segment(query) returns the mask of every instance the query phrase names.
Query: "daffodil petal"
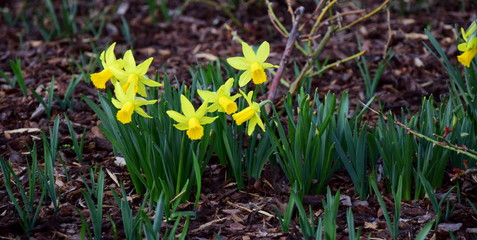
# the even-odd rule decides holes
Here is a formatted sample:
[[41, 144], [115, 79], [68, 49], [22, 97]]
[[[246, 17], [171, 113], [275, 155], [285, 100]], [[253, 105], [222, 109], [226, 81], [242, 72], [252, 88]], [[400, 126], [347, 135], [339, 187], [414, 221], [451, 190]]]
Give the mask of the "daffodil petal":
[[134, 100], [135, 106], [149, 105], [153, 104], [157, 102], [157, 100], [147, 100], [140, 98], [136, 98], [135, 102]]
[[149, 118], [153, 118], [145, 112], [141, 107], [135, 107], [135, 112], [144, 117]]
[[234, 68], [238, 70], [246, 70], [249, 68], [251, 63], [247, 61], [244, 57], [230, 57], [232, 58], [227, 58], [227, 63], [233, 67]]
[[168, 116], [174, 120], [179, 123], [186, 122], [188, 121], [187, 117], [186, 117], [183, 115], [177, 112], [172, 110], [165, 111], [167, 112], [165, 113], [169, 115]]
[[223, 88], [223, 89], [226, 95], [227, 93], [228, 97], [230, 95], [230, 91], [233, 85], [234, 81], [234, 79], [232, 78], [230, 78], [224, 83]]
[[123, 58], [124, 64], [124, 68], [126, 72], [131, 73], [136, 69], [136, 65], [134, 57], [131, 50], [127, 50], [129, 51], [126, 51]]
[[114, 92], [117, 99], [121, 102], [126, 102], [126, 95], [123, 90], [119, 82], [118, 81], [115, 85], [115, 89]]
[[261, 119], [259, 114], [257, 113], [256, 112], [256, 116], [255, 118], [257, 123], [264, 132], [265, 132], [265, 128], [264, 124]]
[[462, 38], [463, 36], [464, 41], [467, 41], [467, 35], [465, 30], [464, 29], [464, 28], [459, 29], [461, 30]]
[[146, 88], [144, 84], [138, 83], [137, 92], [140, 96], [145, 97], [147, 97], [147, 93]]
[[278, 65], [274, 65], [269, 63], [262, 63], [260, 64], [264, 70], [265, 69], [266, 69], [274, 67], [275, 68], [279, 68], [279, 67]]
[[[250, 107], [251, 103], [251, 99], [248, 99], [248, 95], [240, 89], [239, 90], [240, 94], [244, 97], [249, 105]], [[253, 91], [251, 91], [252, 97], [253, 95]]]
[[[252, 97], [253, 99], [253, 91], [251, 91], [245, 96], [243, 97], [245, 97], [247, 102], [249, 105], [250, 106], [254, 105], [253, 104]], [[256, 104], [258, 105], [257, 102]]]
[[113, 105], [117, 108], [119, 109], [122, 108], [123, 104], [121, 102], [114, 98], [111, 99]]
[[202, 117], [201, 119], [200, 117], [200, 121], [199, 119], [201, 125], [209, 124], [213, 122], [216, 118], [219, 118], [217, 117]]
[[238, 98], [242, 96], [241, 94], [236, 94], [232, 96], [229, 98], [233, 101], [234, 101]]
[[181, 102], [181, 106], [183, 114], [187, 117], [191, 117], [195, 115], [195, 110], [191, 102], [183, 95], [181, 95], [180, 102]]
[[159, 87], [163, 85], [160, 83], [143, 76], [141, 76], [139, 81], [141, 82], [145, 85], [152, 87]]
[[251, 71], [250, 70], [248, 70], [244, 71], [240, 76], [239, 81], [239, 86], [242, 87], [248, 84], [252, 78], [251, 73]]
[[108, 49], [107, 48], [105, 59], [108, 64], [111, 64], [115, 62], [116, 61], [116, 57], [114, 53], [114, 49], [116, 44], [115, 42], [113, 43], [112, 43]]
[[215, 103], [211, 105], [207, 108], [207, 111], [211, 113], [217, 111], [220, 105], [217, 103]]
[[109, 68], [114, 67], [120, 69], [122, 69], [124, 67], [124, 63], [123, 59], [118, 59], [116, 60], [112, 63], [108, 63], [108, 67], [111, 67]]
[[257, 51], [256, 58], [257, 61], [260, 62], [265, 62], [268, 57], [270, 53], [270, 46], [268, 42], [266, 41], [264, 41], [259, 47]]
[[[127, 95], [125, 96], [128, 101], [133, 101], [135, 99], [136, 91], [136, 84], [135, 82], [131, 82], [131, 83], [127, 90], [125, 94]], [[145, 95], [144, 97], [146, 97]]]
[[249, 121], [247, 129], [247, 133], [250, 137], [253, 132], [257, 123], [255, 119], [256, 118], [253, 118]]
[[123, 70], [113, 67], [108, 68], [110, 69], [113, 74], [113, 76], [120, 80], [122, 82], [124, 82], [128, 80], [129, 74]]
[[254, 51], [253, 50], [247, 43], [243, 42], [242, 43], [242, 49], [245, 59], [249, 61], [256, 61], [256, 56]]
[[204, 116], [207, 112], [208, 103], [206, 100], [197, 110], [195, 114], [198, 118], [200, 118]]
[[458, 44], [458, 50], [462, 52], [464, 52], [465, 51], [467, 47], [466, 48], [467, 43], [465, 42]]
[[105, 51], [103, 51], [100, 53], [100, 57], [101, 63], [103, 67], [104, 68], [108, 68], [108, 64], [106, 63], [105, 56]]
[[135, 70], [135, 73], [140, 76], [145, 75], [147, 72], [154, 58], [150, 57], [140, 64], [139, 64]]
[[204, 90], [197, 90], [197, 92], [200, 97], [203, 101], [211, 102], [215, 102], [217, 98], [217, 93], [212, 92]]
[[187, 122], [184, 123], [180, 122], [182, 123], [174, 124], [174, 128], [175, 127], [179, 130], [185, 131], [183, 130], [188, 130], [189, 127]]

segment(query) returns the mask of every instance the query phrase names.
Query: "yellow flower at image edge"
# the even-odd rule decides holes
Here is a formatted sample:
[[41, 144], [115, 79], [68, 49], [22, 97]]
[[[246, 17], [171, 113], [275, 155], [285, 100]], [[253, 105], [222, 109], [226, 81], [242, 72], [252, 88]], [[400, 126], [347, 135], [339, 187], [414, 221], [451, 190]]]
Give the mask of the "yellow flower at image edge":
[[208, 103], [204, 102], [196, 111], [193, 106], [191, 102], [182, 94], [180, 99], [183, 115], [177, 112], [172, 110], [166, 112], [169, 116], [178, 123], [173, 125], [179, 130], [187, 130], [186, 133], [191, 140], [197, 140], [201, 139], [204, 134], [204, 130], [203, 125], [212, 123], [217, 117], [208, 117], [204, 115], [207, 113], [207, 107]]
[[260, 128], [264, 131], [265, 131], [265, 127], [260, 117], [260, 106], [257, 102], [252, 102], [253, 91], [249, 92], [247, 96], [243, 91], [239, 90], [244, 97], [249, 105], [250, 106], [241, 111], [232, 115], [232, 116], [235, 121], [237, 125], [240, 125], [246, 121], [249, 120], [247, 131], [247, 134], [250, 136], [253, 132], [255, 128], [256, 125], [258, 124]]
[[104, 69], [100, 72], [91, 74], [90, 77], [92, 82], [95, 87], [100, 89], [104, 89], [105, 87], [106, 82], [111, 79], [113, 81], [113, 85], [116, 81], [112, 69], [119, 69], [123, 68], [123, 60], [121, 59], [116, 59], [116, 57], [114, 53], [114, 50], [116, 43], [113, 43], [104, 53], [104, 51], [100, 54], [100, 58], [103, 68]]
[[158, 100], [146, 100], [142, 98], [135, 96], [134, 85], [130, 86], [125, 93], [118, 81], [115, 85], [115, 92], [116, 100], [114, 97], [112, 100], [113, 105], [120, 110], [118, 111], [116, 116], [119, 121], [124, 124], [128, 123], [132, 121], [132, 114], [135, 112], [144, 117], [152, 118], [140, 107], [144, 105], [154, 104]]
[[213, 112], [217, 111], [222, 112], [229, 114], [235, 113], [238, 109], [235, 100], [240, 97], [240, 93], [230, 97], [230, 91], [233, 85], [234, 79], [230, 78], [221, 86], [220, 86], [217, 92], [213, 92], [202, 90], [197, 90], [199, 96], [206, 102], [212, 103], [208, 108], [208, 112]]
[[251, 79], [256, 84], [263, 84], [266, 80], [266, 74], [264, 70], [273, 67], [279, 67], [275, 65], [265, 62], [269, 55], [270, 51], [270, 47], [268, 42], [264, 41], [259, 47], [256, 53], [253, 50], [246, 42], [242, 42], [242, 49], [244, 57], [232, 57], [227, 59], [227, 62], [234, 68], [240, 70], [245, 70], [241, 75], [239, 81], [239, 86], [241, 87], [245, 86]]
[[457, 57], [458, 61], [463, 65], [470, 68], [470, 64], [475, 56], [477, 55], [477, 26], [476, 22], [473, 22], [466, 31], [462, 28], [461, 29], [462, 36], [464, 40], [464, 42], [459, 44], [457, 49], [463, 53]]
[[457, 57], [459, 62], [463, 65], [467, 67], [470, 67], [470, 64], [474, 58], [477, 54], [477, 48], [472, 48], [465, 51], [460, 55]]

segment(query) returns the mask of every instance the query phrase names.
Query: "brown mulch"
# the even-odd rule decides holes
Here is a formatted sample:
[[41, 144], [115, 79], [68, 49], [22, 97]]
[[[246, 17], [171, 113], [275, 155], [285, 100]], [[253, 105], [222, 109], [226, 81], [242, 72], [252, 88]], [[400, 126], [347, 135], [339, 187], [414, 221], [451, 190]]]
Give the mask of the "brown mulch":
[[[106, 174], [103, 227], [104, 239], [113, 239], [112, 226], [107, 216], [111, 217], [120, 229], [122, 225], [120, 212], [110, 189], [120, 189], [112, 176], [123, 182], [130, 193], [133, 189], [126, 169], [116, 165], [111, 145], [104, 137], [98, 127], [100, 123], [93, 111], [80, 99], [80, 94], [96, 100], [97, 93], [93, 86], [83, 81], [76, 87], [74, 94], [76, 101], [73, 109], [62, 109], [55, 104], [50, 120], [43, 114], [34, 114], [41, 104], [31, 93], [25, 98], [18, 87], [12, 88], [0, 78], [0, 156], [9, 161], [20, 176], [25, 176], [28, 149], [35, 141], [42, 154], [41, 131], [48, 131], [56, 115], [66, 113], [74, 125], [79, 136], [86, 127], [84, 162], [79, 164], [71, 147], [71, 138], [64, 122], [60, 123], [59, 152], [66, 164], [71, 181], [66, 181], [65, 172], [61, 165], [56, 166], [58, 190], [60, 194], [60, 212], [53, 211], [52, 206], [45, 205], [33, 231], [35, 239], [79, 239], [81, 225], [80, 212], [87, 216], [88, 212], [81, 191], [84, 187], [82, 176], [89, 178], [88, 166], [101, 166], [112, 175]], [[393, 49], [395, 56], [388, 65], [375, 93], [386, 109], [399, 112], [401, 108], [418, 111], [423, 96], [446, 94], [448, 77], [438, 61], [427, 50], [422, 43], [428, 40], [423, 30], [428, 26], [454, 62], [457, 54], [455, 26], [466, 26], [477, 17], [475, 12], [466, 10], [476, 8], [470, 3], [441, 3], [435, 1], [429, 7], [402, 15], [393, 7], [389, 8], [389, 22], [385, 10], [349, 31], [341, 33], [329, 43], [320, 60], [329, 58], [330, 62], [358, 52], [356, 38], [361, 39], [371, 70], [376, 68], [386, 49]], [[230, 31], [225, 28], [225, 24], [230, 24], [245, 41], [256, 45], [267, 39], [271, 45], [270, 63], [278, 64], [286, 42], [272, 27], [263, 4], [243, 5], [234, 13], [247, 30], [235, 26], [220, 9], [196, 3], [189, 5], [179, 14], [175, 14], [172, 21], [153, 24], [144, 1], [134, 0], [129, 3], [125, 16], [129, 21], [136, 61], [152, 56], [154, 60], [149, 73], [159, 72], [161, 76], [165, 73], [181, 82], [191, 82], [189, 66], [208, 64], [217, 57], [224, 58], [237, 55], [242, 51]], [[122, 4], [118, 1], [95, 1], [94, 7], [86, 1], [78, 3], [78, 26], [84, 26], [84, 19], [98, 13], [99, 9], [109, 9], [108, 20], [101, 38], [95, 40], [90, 33], [82, 33], [45, 42], [40, 33], [32, 24], [36, 21], [47, 21], [36, 15], [37, 7], [26, 1], [12, 1], [0, 4], [2, 8], [18, 15], [23, 8], [30, 30], [26, 30], [21, 21], [11, 27], [0, 17], [0, 69], [11, 76], [9, 60], [21, 59], [24, 78], [27, 86], [45, 97], [52, 77], [56, 78], [55, 93], [61, 97], [65, 94], [69, 81], [80, 72], [72, 60], [83, 60], [88, 63], [94, 48], [104, 49], [110, 42], [118, 42], [117, 51], [122, 52], [131, 47], [121, 34], [122, 21], [114, 11]], [[214, 233], [225, 239], [301, 239], [297, 221], [292, 222], [289, 233], [282, 233], [274, 209], [282, 212], [288, 201], [288, 184], [285, 177], [276, 166], [265, 166], [262, 179], [251, 181], [245, 190], [237, 190], [232, 179], [226, 179], [226, 169], [212, 162], [204, 173], [199, 206], [194, 211], [198, 214], [189, 227], [189, 239], [214, 239]], [[390, 239], [379, 204], [373, 196], [363, 200], [357, 198], [350, 180], [345, 171], [340, 171], [331, 179], [330, 185], [333, 192], [340, 190], [343, 197], [338, 215], [338, 239], [347, 239], [346, 208], [352, 207], [355, 218], [355, 226], [362, 228], [363, 236]], [[339, 94], [348, 90], [353, 105], [365, 100], [363, 81], [354, 61], [342, 64], [311, 80], [313, 86], [318, 88], [321, 95], [329, 91]], [[435, 218], [429, 199], [403, 201], [399, 239], [412, 239], [429, 220]], [[0, 188], [0, 239], [25, 238], [14, 207], [10, 202], [2, 181]], [[459, 239], [474, 239], [470, 231], [477, 229], [477, 217], [465, 201], [459, 202], [454, 194], [451, 203], [455, 208], [447, 220], [448, 224], [463, 224], [454, 234]], [[477, 201], [475, 183], [471, 178], [463, 180], [460, 189], [462, 197]], [[305, 196], [305, 201], [311, 206], [317, 219], [323, 211], [322, 203], [323, 195]], [[290, 23], [284, 0], [274, 4], [278, 15], [284, 19], [289, 29]], [[449, 239], [449, 232], [431, 230], [436, 239]], [[291, 82], [295, 77], [290, 63], [283, 78]], [[295, 50], [289, 58], [301, 64], [306, 60]], [[131, 194], [131, 204], [136, 207], [142, 202], [142, 196]], [[366, 1], [368, 11], [379, 5], [380, 1]], [[340, 10], [356, 9], [352, 3], [342, 3]], [[438, 193], [445, 193], [453, 184], [447, 181]], [[305, 12], [309, 16], [314, 8], [312, 3], [307, 3]], [[393, 206], [391, 194], [384, 194], [389, 207]], [[180, 7], [179, 3], [169, 0], [171, 9]], [[183, 209], [191, 210], [189, 204], [183, 204]], [[288, 90], [284, 87], [279, 87], [280, 94]], [[124, 238], [124, 233], [119, 229], [119, 239]], [[32, 129], [28, 131], [12, 132], [19, 129]]]

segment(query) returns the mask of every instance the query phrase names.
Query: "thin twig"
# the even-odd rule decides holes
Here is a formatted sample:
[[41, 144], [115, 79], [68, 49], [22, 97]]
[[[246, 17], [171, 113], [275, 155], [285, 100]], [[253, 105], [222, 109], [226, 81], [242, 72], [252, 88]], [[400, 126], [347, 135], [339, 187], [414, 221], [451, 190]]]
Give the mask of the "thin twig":
[[331, 64], [325, 66], [321, 69], [320, 70], [309, 75], [311, 77], [312, 77], [316, 76], [333, 67], [343, 63], [361, 56], [366, 53], [366, 51], [362, 51], [358, 53], [344, 59], [342, 59]]
[[285, 27], [282, 24], [278, 19], [275, 14], [272, 7], [272, 3], [269, 2], [269, 0], [265, 0], [268, 10], [268, 15], [272, 23], [272, 24], [282, 36], [287, 37], [288, 37], [289, 34]]
[[450, 180], [451, 182], [457, 180], [460, 176], [465, 175], [471, 174], [473, 173], [477, 173], [477, 168], [471, 168], [469, 169], [468, 169], [459, 174], [454, 175]]
[[[472, 153], [467, 149], [463, 147], [453, 144], [451, 144], [447, 142], [440, 142], [425, 135], [416, 131], [412, 130], [412, 129], [401, 122], [393, 119], [393, 123], [406, 130], [407, 132], [408, 133], [432, 143], [443, 148], [454, 151], [459, 154], [463, 154], [469, 157], [477, 160], [477, 155], [476, 155]], [[370, 110], [374, 113], [379, 115], [381, 113], [368, 106], [361, 102], [362, 105], [366, 108]], [[384, 120], [388, 121], [388, 119], [383, 113], [382, 115], [384, 119]]]
[[332, 21], [338, 18], [340, 18], [348, 15], [361, 14], [362, 14], [366, 11], [362, 9], [357, 9], [359, 10], [354, 10], [341, 13], [339, 13], [333, 16], [322, 21], [322, 23], [324, 23]]
[[385, 44], [385, 46], [383, 50], [383, 59], [386, 59], [387, 51], [391, 42], [393, 33], [392, 32], [390, 21], [390, 11], [391, 10], [387, 9], [387, 19], [388, 35], [387, 40]]
[[295, 93], [303, 78], [307, 75], [312, 71], [311, 64], [312, 59], [309, 59], [306, 63], [304, 67], [302, 69], [299, 75], [294, 82], [290, 85], [290, 89], [289, 91], [292, 96]]
[[330, 27], [328, 27], [327, 31], [324, 36], [320, 42], [320, 43], [312, 52], [311, 57], [315, 57], [321, 54], [326, 45], [329, 41], [334, 30], [334, 28]]
[[289, 34], [285, 49], [280, 62], [279, 68], [274, 77], [271, 83], [269, 90], [268, 98], [267, 99], [273, 102], [275, 99], [276, 92], [279, 82], [284, 71], [285, 65], [290, 55], [296, 38], [298, 34], [297, 30], [299, 21], [304, 12], [304, 7], [300, 6], [302, 7], [297, 8], [295, 12], [296, 17], [295, 18], [295, 22], [292, 27], [292, 29]]
[[322, 19], [328, 10], [329, 9], [337, 2], [337, 0], [333, 0], [325, 7], [323, 9], [317, 19], [312, 27], [311, 32], [310, 30], [310, 35], [313, 35], [316, 31], [321, 22]]
[[287, 9], [291, 17], [292, 23], [293, 25], [295, 21], [295, 15], [291, 5], [292, 1], [290, 0], [288, 0], [286, 1], [287, 5]]
[[239, 41], [239, 43], [243, 43], [245, 41], [239, 36], [238, 35], [236, 31], [234, 31], [227, 23], [224, 25], [227, 30], [229, 30], [233, 37], [233, 39], [237, 39], [235, 40]]
[[321, 0], [317, 5], [315, 9], [311, 15], [304, 20], [302, 25], [298, 28], [298, 31], [302, 31], [307, 23], [313, 18], [313, 16], [317, 15], [319, 10], [323, 7], [327, 0]]
[[390, 0], [387, 0], [384, 2], [378, 7], [369, 13], [362, 17], [356, 20], [350, 24], [343, 27], [337, 30], [337, 32], [340, 32], [348, 29], [359, 23], [364, 20], [372, 16], [384, 8], [388, 4]]
[[301, 70], [300, 74], [290, 86], [289, 91], [292, 95], [295, 93], [298, 88], [298, 87], [305, 76], [311, 74], [309, 73], [313, 70], [312, 63], [312, 57], [317, 56], [320, 54], [329, 40], [333, 31], [333, 30], [330, 26], [322, 39], [321, 39], [320, 43], [317, 47], [312, 53], [304, 66]]

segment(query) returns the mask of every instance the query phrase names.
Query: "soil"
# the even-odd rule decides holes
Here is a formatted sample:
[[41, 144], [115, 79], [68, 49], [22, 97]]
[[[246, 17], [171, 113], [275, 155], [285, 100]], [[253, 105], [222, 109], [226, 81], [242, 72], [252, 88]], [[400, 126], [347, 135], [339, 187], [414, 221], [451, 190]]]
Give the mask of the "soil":
[[[240, 55], [240, 45], [225, 25], [230, 25], [245, 42], [257, 45], [266, 40], [271, 44], [270, 62], [278, 65], [287, 41], [272, 27], [263, 1], [253, 1], [242, 5], [232, 13], [244, 26], [235, 25], [220, 7], [194, 3], [184, 6], [182, 2], [168, 0], [168, 7], [172, 14], [171, 20], [167, 21], [158, 13], [158, 24], [150, 16], [145, 1], [134, 0], [127, 3], [110, 0], [91, 1], [79, 1], [76, 19], [79, 33], [52, 37], [51, 41], [45, 41], [37, 25], [52, 27], [53, 23], [39, 13], [48, 11], [41, 3], [39, 7], [28, 1], [9, 1], [0, 3], [4, 12], [10, 12], [11, 16], [23, 16], [14, 24], [9, 24], [4, 16], [0, 20], [0, 69], [12, 77], [9, 60], [20, 59], [26, 85], [45, 98], [53, 76], [55, 80], [54, 94], [64, 98], [70, 80], [81, 72], [74, 61], [81, 61], [85, 71], [95, 48], [103, 49], [113, 42], [118, 42], [117, 51], [122, 52], [132, 47], [122, 33], [121, 9], [125, 11], [124, 18], [128, 20], [136, 59], [141, 61], [153, 55], [154, 59], [149, 72], [152, 76], [157, 70], [161, 76], [166, 73], [181, 82], [191, 82], [190, 66], [204, 65], [218, 58]], [[64, 120], [60, 123], [59, 138], [59, 152], [65, 162], [70, 181], [66, 180], [66, 173], [59, 163], [55, 168], [58, 188], [60, 195], [60, 210], [56, 213], [50, 204], [45, 204], [40, 213], [38, 222], [32, 231], [34, 239], [80, 239], [81, 214], [89, 215], [81, 192], [85, 187], [82, 176], [89, 180], [89, 167], [100, 166], [107, 171], [105, 189], [103, 226], [104, 239], [114, 239], [110, 217], [118, 226], [122, 226], [120, 210], [109, 189], [120, 189], [113, 176], [123, 182], [131, 194], [131, 203], [137, 210], [143, 197], [135, 194], [126, 169], [116, 164], [111, 144], [105, 139], [98, 127], [101, 123], [93, 112], [79, 97], [84, 95], [91, 99], [97, 99], [97, 91], [91, 84], [81, 81], [73, 91], [74, 107], [63, 110], [56, 100], [50, 119], [39, 110], [41, 103], [29, 92], [25, 98], [18, 87], [10, 87], [5, 79], [0, 78], [0, 156], [11, 163], [15, 172], [24, 180], [27, 166], [28, 147], [36, 143], [42, 168], [42, 150], [41, 131], [48, 132], [56, 115], [66, 113], [79, 136], [86, 128], [83, 164], [78, 163], [71, 145], [71, 138]], [[438, 61], [424, 46], [423, 42], [428, 42], [423, 30], [428, 27], [454, 63], [458, 53], [456, 27], [466, 27], [476, 18], [475, 7], [470, 1], [410, 1], [424, 4], [401, 13], [395, 0], [391, 6], [347, 31], [341, 33], [329, 42], [319, 60], [327, 59], [331, 62], [359, 52], [356, 38], [361, 41], [370, 69], [376, 69], [386, 50], [391, 49], [396, 56], [389, 61], [375, 94], [387, 110], [398, 112], [403, 108], [415, 113], [419, 109], [422, 97], [432, 95], [438, 98], [448, 93], [448, 76]], [[288, 202], [289, 184], [278, 168], [266, 165], [262, 178], [252, 182], [243, 190], [237, 190], [232, 179], [226, 179], [226, 169], [211, 162], [204, 174], [200, 205], [196, 208], [197, 218], [191, 222], [187, 239], [215, 239], [214, 233], [225, 239], [301, 239], [297, 218], [292, 222], [289, 233], [282, 232], [274, 210], [282, 211]], [[362, 235], [382, 239], [390, 238], [379, 204], [374, 196], [360, 200], [353, 190], [352, 182], [344, 170], [336, 174], [329, 183], [333, 193], [341, 189], [342, 199], [337, 219], [338, 239], [347, 239], [346, 208], [352, 206], [356, 227], [362, 228]], [[312, 86], [317, 87], [321, 96], [330, 91], [337, 94], [347, 90], [354, 106], [365, 100], [363, 81], [355, 62], [351, 61], [337, 66], [312, 79]], [[399, 239], [412, 239], [427, 222], [435, 217], [429, 199], [403, 201]], [[476, 239], [477, 217], [466, 201], [458, 202], [454, 194], [450, 204], [455, 206], [444, 227], [460, 226], [454, 234], [457, 239]], [[10, 201], [2, 180], [0, 187], [0, 239], [26, 239], [14, 207]], [[107, 11], [105, 28], [99, 38], [83, 31], [88, 21], [103, 11]], [[366, 1], [343, 1], [335, 11], [356, 10], [359, 3], [364, 3], [366, 13], [380, 5], [382, 0]], [[296, 49], [291, 53], [283, 78], [290, 82], [294, 79], [293, 62], [303, 65], [306, 60]], [[470, 176], [460, 180], [461, 195], [477, 202], [475, 182]], [[292, 26], [285, 1], [274, 2], [274, 8], [288, 30]], [[325, 195], [310, 195], [305, 197], [305, 202], [311, 205], [317, 218], [324, 211], [321, 202]], [[310, 19], [315, 6], [313, 1], [293, 3], [293, 9], [302, 4], [306, 7], [304, 19]], [[451, 239], [447, 229], [431, 230], [432, 239]], [[455, 184], [446, 179], [443, 187], [436, 192], [444, 193]], [[392, 195], [383, 192], [389, 208], [393, 207]], [[343, 22], [352, 22], [356, 16], [345, 16]], [[283, 86], [279, 86], [279, 97], [288, 90]], [[119, 239], [125, 238], [124, 232], [118, 227]], [[53, 1], [55, 6], [61, 6], [60, 1]], [[184, 204], [186, 210], [190, 205]]]

